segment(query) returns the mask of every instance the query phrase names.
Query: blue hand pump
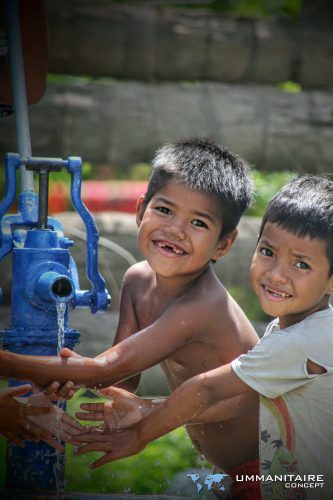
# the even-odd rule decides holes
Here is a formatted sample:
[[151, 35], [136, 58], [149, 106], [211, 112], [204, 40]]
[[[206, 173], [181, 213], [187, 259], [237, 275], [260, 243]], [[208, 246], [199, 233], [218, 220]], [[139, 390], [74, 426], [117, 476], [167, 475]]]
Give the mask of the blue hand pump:
[[[106, 310], [111, 301], [103, 279], [98, 270], [98, 233], [93, 218], [81, 200], [82, 160], [76, 156], [65, 159], [32, 157], [21, 38], [18, 0], [6, 0], [6, 10], [11, 72], [18, 147], [18, 154], [8, 153], [5, 160], [6, 182], [5, 195], [0, 204], [0, 261], [8, 254], [12, 254], [12, 300], [11, 325], [1, 333], [3, 347], [13, 352], [38, 355], [56, 355], [58, 343], [58, 326], [57, 305], [64, 304], [64, 345], [73, 348], [79, 340], [79, 333], [68, 326], [68, 306], [90, 308], [92, 313]], [[48, 216], [48, 174], [65, 168], [71, 177], [71, 194], [73, 205], [85, 224], [87, 238], [86, 257], [86, 272], [91, 284], [91, 290], [81, 290], [76, 265], [68, 250], [74, 243], [66, 237], [59, 221]], [[54, 469], [57, 458], [54, 449], [46, 444], [26, 441], [25, 449], [8, 442], [6, 465], [6, 488], [13, 490], [17, 488], [42, 493], [56, 490], [57, 481]], [[18, 214], [6, 214], [17, 197], [17, 170], [21, 173], [21, 192], [18, 196]], [[34, 172], [39, 176], [39, 193], [34, 193]], [[9, 385], [18, 385], [20, 381], [10, 380]]]

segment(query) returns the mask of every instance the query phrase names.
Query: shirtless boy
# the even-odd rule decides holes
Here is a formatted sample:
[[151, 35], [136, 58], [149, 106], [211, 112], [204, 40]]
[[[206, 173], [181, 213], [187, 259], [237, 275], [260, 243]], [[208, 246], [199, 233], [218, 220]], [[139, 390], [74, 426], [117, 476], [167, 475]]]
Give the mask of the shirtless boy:
[[[115, 346], [93, 359], [81, 357], [65, 350], [63, 358], [21, 356], [5, 352], [0, 353], [0, 360], [6, 358], [10, 360], [7, 376], [27, 379], [45, 384], [55, 380], [62, 382], [69, 380], [90, 386], [105, 386], [129, 379], [122, 385], [135, 390], [139, 377], [133, 377], [149, 367], [161, 363], [172, 391], [191, 377], [226, 364], [255, 345], [259, 339], [250, 323], [215, 275], [211, 262], [223, 257], [230, 249], [237, 235], [237, 223], [250, 202], [252, 188], [247, 166], [240, 158], [224, 148], [207, 141], [189, 140], [165, 146], [158, 151], [153, 163], [153, 170], [146, 195], [139, 198], [137, 209], [138, 238], [141, 251], [146, 260], [131, 267], [125, 275], [122, 290], [119, 325], [116, 334]], [[233, 417], [221, 423], [216, 421], [188, 426], [187, 430], [193, 442], [211, 463], [227, 471], [244, 463], [257, 459], [258, 397], [254, 394], [247, 398], [236, 400]]]

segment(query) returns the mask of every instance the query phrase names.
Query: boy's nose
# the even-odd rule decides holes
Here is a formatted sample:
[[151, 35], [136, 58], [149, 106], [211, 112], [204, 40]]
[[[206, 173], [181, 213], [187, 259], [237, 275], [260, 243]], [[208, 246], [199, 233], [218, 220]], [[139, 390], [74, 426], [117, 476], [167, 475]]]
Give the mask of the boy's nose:
[[272, 284], [274, 283], [278, 284], [279, 283], [286, 283], [288, 280], [288, 273], [286, 267], [282, 264], [276, 263], [275, 261], [275, 263], [271, 265], [267, 272], [267, 276], [269, 280], [270, 280]]
[[186, 234], [181, 224], [173, 224], [172, 226], [168, 226], [164, 229], [165, 235], [171, 239], [180, 241], [185, 239], [186, 238]]

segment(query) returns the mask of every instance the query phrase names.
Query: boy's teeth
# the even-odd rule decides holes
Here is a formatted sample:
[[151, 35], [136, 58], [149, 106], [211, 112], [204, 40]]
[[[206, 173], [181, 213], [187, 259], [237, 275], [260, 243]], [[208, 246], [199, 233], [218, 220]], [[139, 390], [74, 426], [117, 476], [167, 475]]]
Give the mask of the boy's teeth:
[[171, 245], [163, 243], [164, 242], [158, 242], [158, 246], [162, 248], [166, 248], [165, 247], [172, 249], [176, 254], [183, 254], [184, 252], [182, 250], [175, 247]]
[[279, 292], [271, 290], [272, 289], [267, 288], [268, 291], [274, 295], [284, 298], [289, 297], [290, 295], [283, 292]]

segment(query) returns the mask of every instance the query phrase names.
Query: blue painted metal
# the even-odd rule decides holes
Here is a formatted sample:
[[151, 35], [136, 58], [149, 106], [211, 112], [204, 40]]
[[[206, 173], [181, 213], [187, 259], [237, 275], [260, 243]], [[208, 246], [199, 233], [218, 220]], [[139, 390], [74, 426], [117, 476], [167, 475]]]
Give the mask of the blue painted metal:
[[[69, 270], [70, 255], [68, 250], [60, 248], [57, 233], [50, 230], [29, 229], [26, 233], [25, 242], [23, 248], [13, 248], [12, 305], [11, 328], [3, 331], [2, 340], [4, 347], [12, 352], [23, 354], [46, 355], [56, 355], [58, 343], [58, 326], [56, 303], [61, 302], [69, 303], [74, 294], [74, 285]], [[55, 490], [57, 482], [54, 470], [57, 463], [57, 456], [54, 449], [44, 443], [34, 443], [27, 441], [24, 449], [8, 442], [6, 468], [6, 487], [11, 488], [18, 487], [39, 492]], [[79, 333], [72, 329], [68, 328], [68, 307], [66, 307], [64, 320], [65, 328], [65, 340], [64, 344], [72, 349], [79, 340]], [[18, 385], [19, 381], [10, 380], [9, 385]], [[60, 476], [64, 475], [63, 467], [59, 472]]]
[[[21, 160], [17, 154], [7, 154], [6, 159], [6, 186], [5, 197], [0, 203], [0, 260], [10, 253], [12, 254], [12, 303], [11, 326], [2, 332], [2, 343], [7, 350], [22, 354], [47, 355], [56, 355], [58, 344], [58, 328], [57, 305], [61, 302], [65, 304], [64, 322], [65, 346], [73, 348], [79, 339], [79, 333], [68, 327], [68, 305], [75, 307], [89, 307], [92, 313], [106, 310], [110, 301], [104, 280], [98, 270], [98, 234], [96, 226], [90, 213], [81, 200], [82, 163], [80, 158], [71, 158], [67, 160], [44, 158], [30, 158]], [[92, 290], [81, 290], [76, 265], [68, 250], [74, 243], [64, 236], [63, 228], [57, 219], [47, 217], [47, 229], [38, 228], [38, 195], [29, 191], [21, 193], [18, 198], [19, 206], [19, 213], [6, 215], [16, 197], [16, 173], [22, 162], [27, 165], [47, 167], [51, 164], [56, 164], [66, 168], [71, 175], [71, 190], [73, 204], [84, 222], [87, 233], [87, 259], [86, 272], [92, 286]], [[15, 488], [18, 484], [24, 489], [41, 492], [55, 490], [57, 483], [54, 471], [57, 459], [55, 451], [45, 443], [34, 443], [26, 441], [26, 447], [22, 449], [12, 444], [8, 445], [6, 468], [7, 488]], [[22, 382], [11, 380], [9, 385], [16, 385]]]
[[[82, 162], [80, 158], [76, 157], [69, 157], [67, 170], [71, 173], [71, 196], [74, 207], [81, 217], [86, 227], [87, 244], [86, 259], [87, 257], [86, 270], [87, 276], [93, 287], [90, 299], [90, 308], [93, 313], [106, 310], [110, 302], [110, 298], [105, 288], [105, 282], [98, 270], [98, 243], [99, 235], [93, 218], [83, 202], [81, 196]], [[77, 292], [72, 306], [86, 306], [88, 299], [87, 293]]]

